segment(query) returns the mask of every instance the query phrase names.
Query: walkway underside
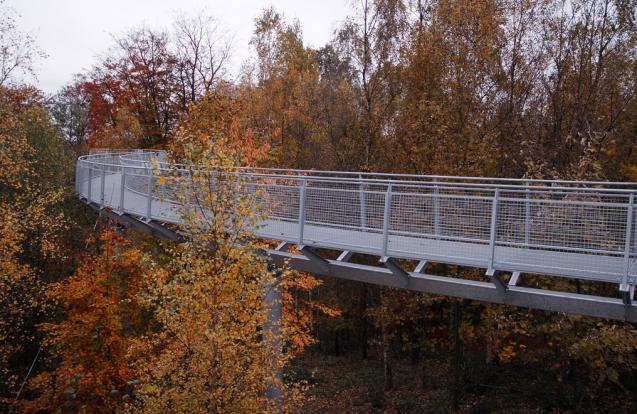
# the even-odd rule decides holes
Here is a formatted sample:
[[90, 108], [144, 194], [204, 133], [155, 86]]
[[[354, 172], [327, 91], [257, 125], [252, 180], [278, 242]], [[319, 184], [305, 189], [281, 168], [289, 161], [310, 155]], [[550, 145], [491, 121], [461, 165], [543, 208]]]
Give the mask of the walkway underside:
[[[403, 270], [392, 261], [374, 266], [348, 262], [352, 252], [343, 251], [337, 260], [324, 259], [313, 250], [304, 249], [304, 254], [289, 253], [288, 249], [291, 245], [284, 242], [276, 249], [268, 249], [266, 252], [277, 266], [288, 266], [293, 269], [319, 275], [396, 288], [402, 288], [432, 294], [441, 295], [498, 304], [510, 305], [535, 309], [637, 322], [637, 306], [622, 299], [515, 286], [522, 276], [518, 273], [514, 273], [509, 282], [504, 282], [495, 275], [490, 282], [484, 282], [426, 274], [418, 271], [418, 267], [424, 268], [425, 263], [421, 263], [412, 271]], [[125, 226], [151, 233], [156, 237], [177, 242], [182, 240], [178, 234], [155, 221], [149, 221], [127, 214], [120, 214], [109, 209], [102, 209], [98, 204], [90, 203], [100, 214]]]

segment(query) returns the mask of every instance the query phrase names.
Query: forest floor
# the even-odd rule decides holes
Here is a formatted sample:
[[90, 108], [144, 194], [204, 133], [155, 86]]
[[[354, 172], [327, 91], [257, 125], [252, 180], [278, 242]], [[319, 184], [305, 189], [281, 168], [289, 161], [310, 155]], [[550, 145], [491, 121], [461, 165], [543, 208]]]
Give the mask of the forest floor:
[[[427, 382], [423, 387], [423, 365], [411, 365], [410, 360], [393, 362], [393, 389], [384, 390], [383, 367], [379, 358], [362, 359], [358, 356], [332, 356], [317, 354], [307, 354], [295, 361], [291, 374], [297, 380], [306, 380], [310, 383], [307, 398], [299, 411], [308, 414], [365, 413], [428, 413], [432, 414], [453, 412], [450, 371], [447, 361], [427, 360]], [[497, 380], [485, 384], [478, 381], [466, 379], [456, 412], [471, 414], [510, 413], [555, 413], [600, 412], [596, 409], [581, 411], [556, 406], [556, 396], [543, 388], [551, 388], [544, 379], [518, 369], [508, 369], [497, 374]], [[632, 412], [626, 405], [612, 403], [605, 408], [619, 413]], [[484, 380], [483, 373], [476, 374]]]

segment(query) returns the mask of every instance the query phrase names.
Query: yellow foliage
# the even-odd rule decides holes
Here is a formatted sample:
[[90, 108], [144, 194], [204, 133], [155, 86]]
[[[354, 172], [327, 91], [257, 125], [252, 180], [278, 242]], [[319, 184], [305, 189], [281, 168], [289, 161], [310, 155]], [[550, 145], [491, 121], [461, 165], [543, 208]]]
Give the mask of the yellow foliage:
[[[54, 183], [46, 181], [47, 173], [37, 162], [38, 152], [29, 141], [28, 129], [38, 127], [40, 121], [45, 129], [49, 121], [40, 117], [43, 112], [38, 106], [37, 100], [26, 91], [10, 91], [0, 88], [0, 312], [0, 386], [15, 390], [19, 379], [10, 366], [23, 365], [19, 358], [24, 358], [25, 345], [30, 345], [34, 342], [32, 323], [46, 311], [47, 304], [44, 300], [44, 278], [52, 275], [43, 274], [43, 268], [50, 263], [60, 264], [66, 255], [63, 237], [69, 223], [59, 209], [65, 191]], [[31, 100], [36, 101], [29, 104], [14, 105], [14, 101]], [[53, 141], [59, 137], [45, 135], [43, 139]], [[33, 120], [25, 115], [34, 115]]]
[[[130, 352], [144, 362], [141, 366], [140, 403], [134, 407], [141, 412], [261, 412], [273, 410], [265, 396], [266, 384], [276, 381], [275, 372], [289, 360], [289, 354], [280, 349], [269, 331], [264, 330], [268, 310], [264, 300], [265, 291], [278, 283], [264, 256], [258, 252], [252, 232], [259, 218], [255, 202], [251, 197], [237, 196], [244, 183], [239, 179], [215, 174], [215, 166], [231, 164], [232, 159], [220, 152], [217, 141], [206, 146], [184, 143], [181, 153], [187, 155], [185, 167], [191, 171], [190, 176], [166, 177], [167, 185], [178, 184], [186, 190], [176, 196], [185, 204], [182, 214], [185, 223], [181, 229], [189, 242], [167, 248], [165, 261], [155, 264], [147, 280], [148, 285], [142, 301], [152, 310], [160, 329], [137, 342]], [[299, 327], [290, 324], [281, 327], [282, 340], [296, 348], [302, 347], [307, 338], [299, 343]], [[192, 163], [196, 159], [197, 169]]]

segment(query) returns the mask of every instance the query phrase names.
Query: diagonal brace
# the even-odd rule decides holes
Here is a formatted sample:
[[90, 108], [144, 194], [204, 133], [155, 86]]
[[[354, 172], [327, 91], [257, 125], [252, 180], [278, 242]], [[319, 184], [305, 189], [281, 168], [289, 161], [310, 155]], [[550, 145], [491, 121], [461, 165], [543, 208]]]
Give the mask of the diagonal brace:
[[175, 231], [169, 229], [154, 221], [148, 220], [142, 220], [132, 217], [127, 214], [120, 214], [109, 209], [100, 209], [98, 205], [93, 202], [90, 206], [99, 211], [101, 215], [111, 220], [118, 222], [124, 226], [133, 228], [150, 233], [154, 236], [159, 238], [176, 242], [181, 242], [185, 239], [183, 235]]
[[428, 263], [426, 260], [421, 260], [415, 268], [414, 271], [414, 273], [425, 273], [425, 270]]
[[353, 254], [353, 252], [346, 250], [344, 251], [342, 251], [336, 260], [340, 262], [348, 262]]
[[520, 279], [521, 273], [522, 272], [517, 271], [515, 272], [513, 272], [510, 281], [509, 279], [508, 287], [518, 286], [517, 285]]
[[489, 279], [495, 286], [499, 292], [504, 293], [508, 290], [508, 286], [502, 279], [502, 272], [491, 268], [486, 271], [486, 275]]
[[277, 251], [287, 252], [289, 249], [290, 245], [288, 242], [282, 241], [283, 242], [279, 243], [275, 249]]
[[381, 265], [382, 264], [394, 274], [400, 278], [402, 283], [402, 287], [406, 288], [408, 286], [410, 278], [409, 274], [397, 264], [395, 262], [392, 258], [387, 256], [383, 256], [380, 260]]
[[320, 270], [326, 274], [329, 274], [330, 270], [330, 265], [328, 261], [319, 255], [310, 247], [306, 245], [302, 245], [297, 249], [301, 252], [316, 265], [320, 268]]

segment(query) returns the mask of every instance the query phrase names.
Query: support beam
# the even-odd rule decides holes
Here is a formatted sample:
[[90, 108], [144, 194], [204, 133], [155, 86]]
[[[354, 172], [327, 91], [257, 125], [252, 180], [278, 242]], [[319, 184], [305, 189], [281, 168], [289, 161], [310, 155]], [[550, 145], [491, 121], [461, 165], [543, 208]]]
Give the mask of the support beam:
[[633, 301], [634, 297], [635, 286], [634, 285], [630, 285], [620, 284], [620, 288], [619, 288], [622, 298], [624, 304], [627, 305], [631, 305]]
[[400, 287], [405, 288], [409, 285], [409, 274], [404, 270], [397, 264], [396, 265], [395, 261], [390, 257], [385, 256], [380, 259], [380, 263], [384, 265], [388, 269], [396, 276], [397, 276], [401, 283]]
[[517, 286], [521, 273], [522, 272], [513, 272], [512, 275], [511, 279], [509, 281], [508, 286], [510, 287]]
[[290, 243], [283, 241], [277, 246], [275, 250], [280, 251], [286, 252], [289, 250], [290, 244]]
[[157, 222], [137, 219], [127, 214], [120, 214], [108, 209], [100, 209], [98, 205], [91, 202], [90, 206], [99, 211], [101, 215], [109, 219], [120, 223], [127, 227], [134, 228], [149, 233], [155, 237], [176, 242], [181, 242], [185, 239], [183, 236], [176, 232], [166, 228]]
[[[385, 267], [365, 265], [335, 260], [327, 260], [319, 256], [306, 246], [302, 246], [303, 254], [297, 254], [275, 249], [264, 250], [270, 256], [273, 263], [280, 267], [286, 264], [296, 270], [327, 276], [390, 287], [401, 288], [427, 293], [507, 305], [626, 321], [637, 323], [637, 305], [633, 304], [634, 286], [627, 287], [627, 298], [631, 299], [630, 303], [623, 299], [521, 287], [509, 282], [508, 288], [503, 294], [494, 283], [469, 280], [405, 271], [398, 266], [390, 269], [386, 263], [394, 264], [392, 260], [385, 260]], [[141, 230], [152, 232], [152, 227], [133, 217], [116, 214], [107, 209], [103, 209], [102, 214], [117, 221], [130, 224], [136, 223]], [[170, 240], [183, 241], [175, 232]], [[396, 277], [395, 271], [405, 273], [400, 277]], [[511, 280], [516, 282], [519, 277], [514, 274]], [[164, 228], [163, 236], [172, 231]], [[91, 203], [92, 208], [100, 209], [98, 205]]]
[[[493, 283], [468, 280], [425, 274], [418, 274], [411, 272], [409, 276], [409, 289], [416, 291], [439, 295], [449, 296], [481, 301], [536, 309], [612, 319], [637, 323], [637, 305], [626, 306], [621, 299], [612, 298], [513, 286], [508, 289], [505, 295], [501, 294]], [[305, 256], [268, 250], [274, 262], [280, 265], [287, 261], [290, 267], [301, 271], [367, 283], [399, 288], [403, 287], [400, 279], [395, 277], [391, 270], [383, 267], [327, 260], [330, 267], [329, 275], [322, 273], [320, 268]]]
[[160, 234], [162, 238], [173, 241], [177, 242], [181, 242], [183, 237], [179, 234], [173, 231], [168, 229], [159, 223], [153, 220], [149, 220], [144, 223], [150, 228], [152, 233], [156, 235], [156, 234]]
[[428, 262], [424, 260], [421, 260], [415, 268], [414, 271], [414, 273], [424, 273]]
[[327, 260], [322, 257], [315, 252], [313, 250], [310, 246], [302, 245], [297, 249], [300, 251], [309, 259], [317, 265], [321, 270], [322, 274], [329, 275], [330, 271], [330, 266]]
[[504, 293], [508, 290], [508, 286], [502, 279], [502, 272], [494, 269], [490, 268], [485, 273], [489, 279], [495, 286], [499, 292]]
[[348, 262], [353, 254], [353, 252], [345, 250], [344, 252], [343, 250], [336, 260], [340, 262]]
[[272, 406], [278, 413], [282, 413], [282, 390], [283, 376], [282, 371], [278, 366], [278, 361], [283, 352], [281, 338], [282, 300], [282, 291], [280, 282], [281, 270], [275, 269], [275, 278], [266, 287], [266, 291], [264, 297], [264, 301], [268, 311], [266, 323], [263, 330], [266, 332], [264, 339], [268, 344], [272, 353], [271, 365], [273, 366], [274, 372], [272, 378], [268, 379], [265, 393], [266, 397]]

